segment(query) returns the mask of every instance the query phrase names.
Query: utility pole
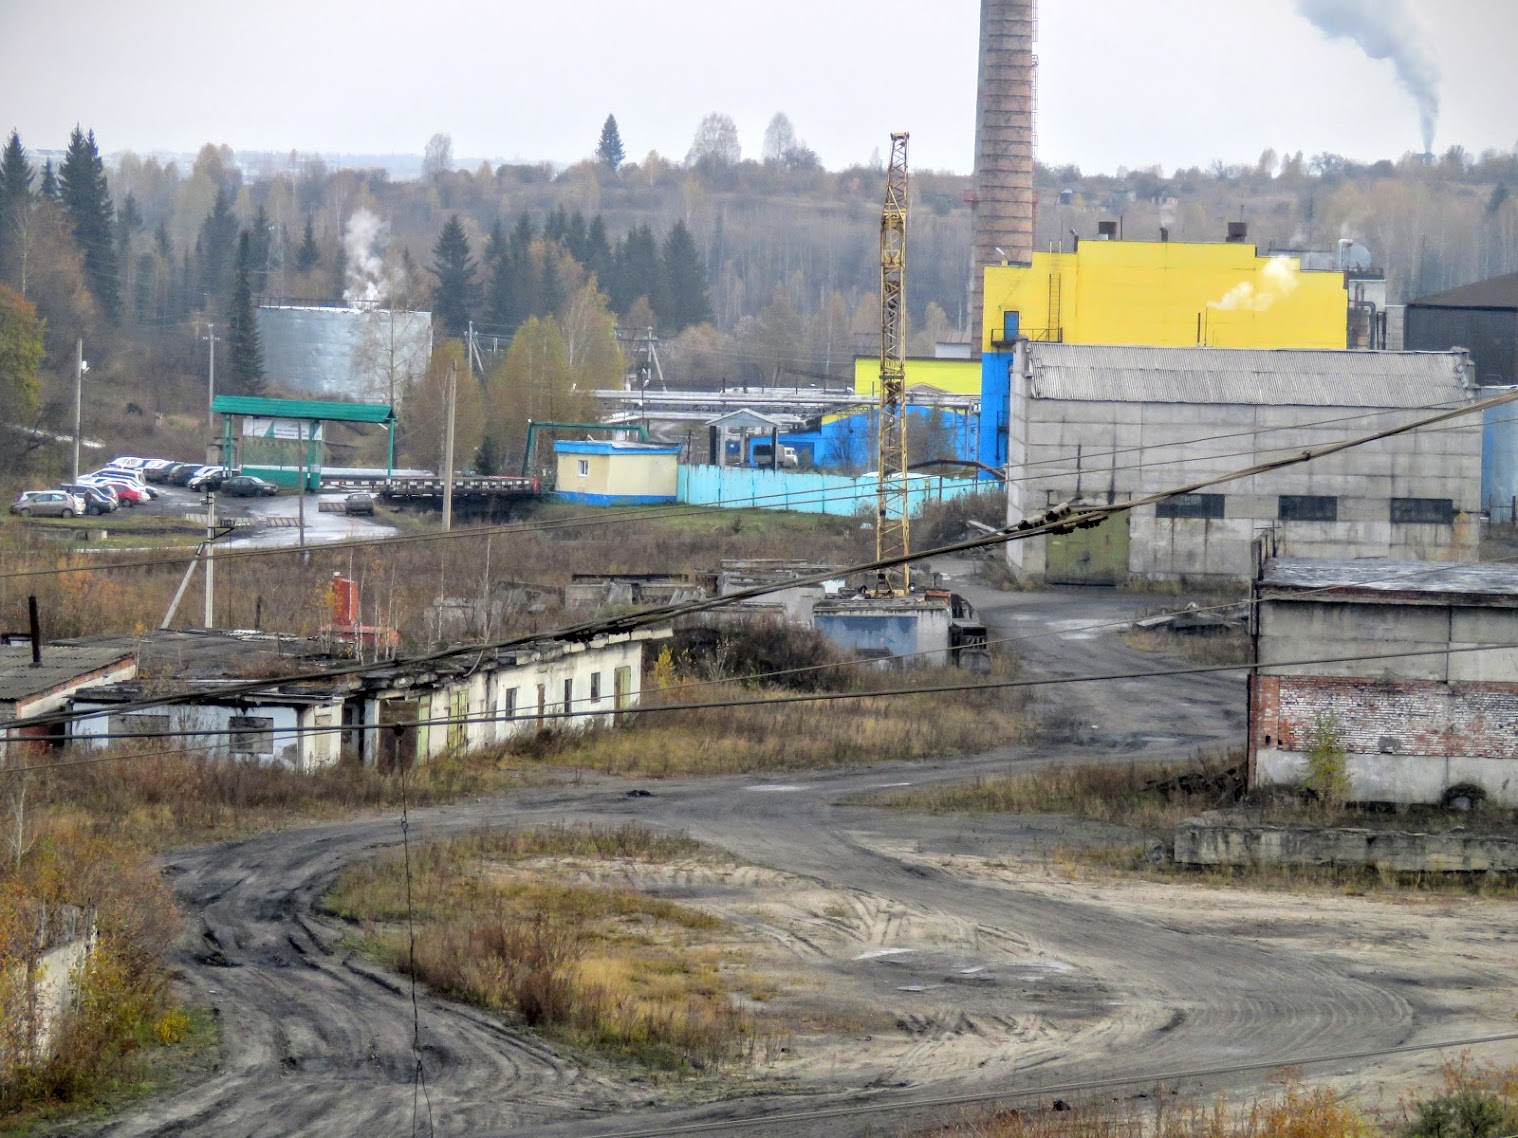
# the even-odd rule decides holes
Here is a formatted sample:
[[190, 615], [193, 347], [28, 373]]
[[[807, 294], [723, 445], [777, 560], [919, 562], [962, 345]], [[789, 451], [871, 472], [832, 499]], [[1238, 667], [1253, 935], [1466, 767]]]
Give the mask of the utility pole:
[[[208, 490], [206, 494], [206, 542], [204, 550], [205, 564], [204, 627], [209, 629], [214, 627], [214, 580], [213, 543], [215, 536], [215, 492]], [[166, 626], [169, 618], [165, 619]]]
[[209, 347], [207, 423], [208, 427], [214, 427], [213, 409], [215, 390], [215, 345], [217, 340], [214, 334], [215, 322], [208, 322], [208, 333], [207, 340]]
[[[309, 443], [303, 430], [300, 440], [300, 455], [298, 467], [298, 543], [300, 548], [305, 549], [305, 499], [307, 490]], [[315, 426], [313, 421], [308, 430], [314, 435]]]
[[76, 340], [76, 382], [72, 450], [72, 478], [71, 485], [77, 484], [79, 479], [82, 411], [82, 380], [84, 369], [82, 337]]
[[447, 409], [442, 469], [443, 481], [443, 532], [451, 532], [453, 495], [453, 481], [457, 380], [456, 362], [451, 361], [448, 376]]

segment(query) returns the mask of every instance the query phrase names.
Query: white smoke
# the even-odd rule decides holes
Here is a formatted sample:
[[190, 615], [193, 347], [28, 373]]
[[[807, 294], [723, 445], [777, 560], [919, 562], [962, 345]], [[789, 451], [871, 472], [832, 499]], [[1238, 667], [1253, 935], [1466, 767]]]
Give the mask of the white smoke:
[[391, 290], [382, 253], [387, 233], [387, 225], [372, 212], [361, 207], [350, 216], [345, 227], [344, 242], [346, 257], [346, 277], [344, 298], [350, 305], [382, 305], [388, 301]]
[[1430, 53], [1426, 33], [1421, 29], [1406, 0], [1297, 0], [1297, 11], [1331, 38], [1346, 38], [1358, 45], [1370, 59], [1392, 61], [1400, 84], [1414, 97], [1419, 110], [1424, 152], [1431, 152], [1439, 113], [1439, 67]]
[[1272, 257], [1258, 275], [1258, 281], [1244, 281], [1232, 288], [1220, 299], [1209, 303], [1210, 308], [1228, 311], [1237, 310], [1263, 312], [1296, 289], [1300, 280], [1290, 257]]

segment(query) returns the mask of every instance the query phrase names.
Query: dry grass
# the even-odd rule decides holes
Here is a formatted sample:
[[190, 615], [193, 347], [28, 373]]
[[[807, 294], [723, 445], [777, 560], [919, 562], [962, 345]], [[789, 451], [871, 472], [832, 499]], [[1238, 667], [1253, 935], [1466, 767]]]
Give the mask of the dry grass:
[[707, 855], [695, 842], [633, 825], [607, 830], [564, 828], [530, 831], [490, 831], [422, 845], [412, 851], [412, 894], [417, 946], [413, 957], [404, 923], [406, 915], [404, 853], [392, 853], [342, 874], [326, 902], [331, 911], [364, 927], [366, 947], [390, 967], [411, 973], [438, 991], [516, 1016], [555, 1039], [661, 1070], [708, 1070], [738, 1058], [755, 1035], [755, 1023], [733, 1001], [740, 963], [720, 941], [721, 922], [702, 911], [628, 889], [563, 884], [564, 865], [577, 861], [659, 862]]
[[[26, 808], [30, 817], [47, 818], [93, 834], [114, 835], [150, 850], [235, 838], [305, 820], [347, 818], [364, 811], [399, 810], [402, 789], [398, 777], [346, 764], [306, 773], [275, 766], [188, 754], [160, 755], [140, 745], [112, 749], [120, 759], [31, 773], [26, 778]], [[407, 774], [405, 792], [412, 806], [440, 803], [522, 785], [522, 773], [503, 762], [498, 752], [490, 751], [463, 756], [441, 755]]]
[[[854, 698], [764, 706], [702, 707], [722, 700], [786, 695], [786, 690], [769, 684], [707, 686], [701, 679], [689, 675], [644, 693], [644, 706], [697, 705], [694, 709], [668, 714], [639, 714], [622, 728], [583, 734], [548, 733], [514, 743], [513, 754], [537, 762], [615, 774], [656, 776], [820, 769], [891, 760], [907, 760], [976, 752], [1029, 739], [1035, 731], [1027, 700], [1017, 689], [985, 689], [936, 694]], [[859, 692], [916, 684], [968, 682], [972, 677], [953, 668], [890, 672], [857, 670], [833, 681]], [[992, 679], [1010, 673], [1004, 665]]]
[[1101, 1099], [1061, 1103], [1059, 1108], [1049, 1107], [991, 1111], [969, 1117], [964, 1122], [923, 1132], [933, 1138], [1372, 1138], [1395, 1133], [1330, 1089], [1292, 1082], [1279, 1092], [1238, 1108], [1221, 1099], [1211, 1102], [1172, 1099], [1162, 1088], [1145, 1106]]
[[979, 778], [969, 783], [952, 783], [879, 792], [856, 800], [858, 804], [936, 813], [1067, 814], [1083, 820], [1118, 823], [1156, 834], [1169, 834], [1179, 820], [1233, 799], [1235, 782], [1227, 773], [1242, 764], [1242, 755], [1234, 751], [1221, 754], [1199, 755], [1187, 761], [1107, 764], [1050, 765], [1026, 772]]
[[1202, 665], [1245, 665], [1252, 662], [1252, 645], [1246, 630], [1239, 628], [1208, 634], [1179, 633], [1160, 629], [1142, 629], [1134, 628], [1123, 633], [1122, 639], [1128, 646], [1144, 651], [1162, 653]]

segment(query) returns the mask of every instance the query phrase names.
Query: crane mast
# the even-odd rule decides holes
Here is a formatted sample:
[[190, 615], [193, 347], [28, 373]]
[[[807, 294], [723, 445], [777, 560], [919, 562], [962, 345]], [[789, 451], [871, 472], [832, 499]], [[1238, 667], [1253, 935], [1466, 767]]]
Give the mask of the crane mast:
[[[891, 133], [891, 152], [881, 224], [881, 363], [877, 442], [877, 561], [909, 553], [909, 512], [907, 466], [907, 418], [905, 372], [906, 342], [904, 287], [908, 203], [907, 132]], [[878, 577], [877, 592], [890, 593], [884, 571]], [[910, 567], [902, 564], [902, 588], [910, 586]]]

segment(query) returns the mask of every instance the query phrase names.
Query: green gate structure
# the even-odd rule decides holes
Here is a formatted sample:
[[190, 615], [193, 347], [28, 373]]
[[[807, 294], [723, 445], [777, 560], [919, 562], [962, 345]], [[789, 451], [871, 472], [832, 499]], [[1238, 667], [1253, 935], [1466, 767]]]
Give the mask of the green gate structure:
[[[388, 436], [386, 477], [388, 481], [394, 469], [396, 415], [393, 405], [227, 395], [219, 395], [213, 400], [212, 411], [222, 415], [222, 463], [228, 468], [256, 475], [285, 488], [296, 488], [304, 478], [306, 491], [319, 489], [321, 478], [320, 444], [316, 438], [316, 426], [324, 422], [344, 422], [384, 426]], [[250, 418], [293, 421], [302, 424], [295, 439], [271, 437], [257, 442], [254, 455], [246, 455], [241, 434], [235, 429], [238, 421]], [[293, 464], [284, 461], [292, 452], [296, 460]]]

